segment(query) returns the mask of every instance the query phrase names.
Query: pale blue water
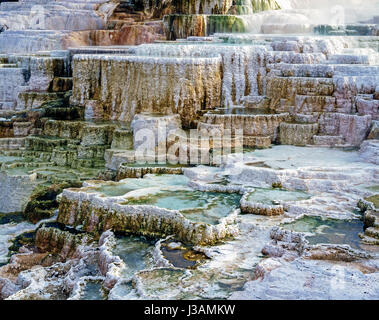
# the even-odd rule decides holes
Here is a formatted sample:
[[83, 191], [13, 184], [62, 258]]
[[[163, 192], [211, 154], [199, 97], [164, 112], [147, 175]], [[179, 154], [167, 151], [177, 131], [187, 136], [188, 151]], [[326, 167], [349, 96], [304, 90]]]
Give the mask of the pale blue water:
[[292, 223], [282, 225], [283, 228], [298, 232], [302, 232], [307, 234], [307, 239], [311, 245], [322, 243], [333, 244], [345, 244], [349, 245], [353, 248], [360, 249], [362, 244], [358, 234], [363, 232], [363, 228], [364, 226], [363, 221], [357, 219], [355, 220], [345, 220], [323, 219], [319, 217], [305, 217], [300, 219], [299, 219]]
[[103, 300], [105, 299], [101, 291], [102, 286], [102, 282], [100, 281], [88, 281], [86, 284], [86, 286], [83, 293], [81, 297], [81, 300]]
[[142, 237], [136, 236], [123, 236], [117, 238], [117, 243], [115, 248], [113, 252], [121, 258], [124, 262], [126, 266], [125, 270], [123, 272], [123, 277], [126, 278], [132, 277], [137, 271], [142, 270], [149, 267], [152, 263], [153, 259], [152, 254], [154, 247], [155, 243], [154, 239], [150, 241]]
[[254, 202], [266, 204], [270, 205], [275, 204], [276, 201], [297, 201], [309, 199], [311, 198], [311, 195], [305, 192], [299, 191], [290, 191], [279, 189], [258, 189], [258, 188], [248, 196], [248, 200]]

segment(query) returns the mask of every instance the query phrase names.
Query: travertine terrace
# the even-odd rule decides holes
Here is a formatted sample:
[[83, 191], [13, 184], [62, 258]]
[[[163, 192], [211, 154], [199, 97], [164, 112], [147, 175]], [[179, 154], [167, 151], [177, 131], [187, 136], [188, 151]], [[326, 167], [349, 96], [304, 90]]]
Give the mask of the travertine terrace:
[[379, 168], [379, 33], [378, 0], [367, 1], [358, 7], [355, 1], [334, 1], [335, 6], [328, 6], [327, 1], [265, 0], [179, 0], [159, 1], [128, 0], [122, 1], [89, 0], [73, 1], [24, 0], [0, 3], [0, 159], [0, 300], [57, 299], [332, 299], [379, 299]]

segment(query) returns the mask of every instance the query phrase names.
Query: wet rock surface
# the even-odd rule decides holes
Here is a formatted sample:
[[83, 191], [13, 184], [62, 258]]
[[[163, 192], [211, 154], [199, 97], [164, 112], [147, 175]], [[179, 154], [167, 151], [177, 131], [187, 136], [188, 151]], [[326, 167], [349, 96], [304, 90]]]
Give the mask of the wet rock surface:
[[[329, 265], [321, 262], [311, 261], [299, 261], [297, 260], [284, 266], [273, 270], [264, 280], [260, 281], [249, 282], [245, 287], [245, 291], [234, 293], [230, 299], [269, 299], [280, 300], [284, 299], [293, 300], [300, 300], [317, 299], [315, 300], [336, 299], [352, 300], [359, 299], [377, 299], [377, 287], [373, 284], [377, 279], [377, 273], [369, 274], [364, 274], [356, 270], [343, 267], [336, 267], [331, 270]], [[268, 285], [271, 289], [267, 289]]]

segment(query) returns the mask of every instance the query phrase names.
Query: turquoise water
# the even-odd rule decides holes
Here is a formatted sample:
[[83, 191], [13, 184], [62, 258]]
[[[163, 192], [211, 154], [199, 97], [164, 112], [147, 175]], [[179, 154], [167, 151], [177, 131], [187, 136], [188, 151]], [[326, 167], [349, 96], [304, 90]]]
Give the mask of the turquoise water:
[[131, 187], [130, 188], [127, 184], [115, 185], [107, 185], [100, 187], [97, 189], [95, 190], [97, 191], [108, 197], [115, 197], [122, 196], [134, 190], [136, 190]]
[[178, 210], [187, 218], [195, 222], [201, 222], [211, 224], [217, 224], [220, 218], [226, 217], [234, 210], [238, 208], [241, 197], [239, 194], [230, 194], [206, 192], [187, 190], [177, 190], [175, 191], [161, 191], [154, 194], [145, 196], [140, 198], [132, 199], [128, 200], [127, 204], [134, 205], [153, 205], [162, 208], [173, 210]]
[[248, 201], [266, 204], [269, 205], [278, 204], [277, 201], [285, 201], [283, 202], [292, 201], [297, 201], [309, 199], [312, 197], [308, 193], [300, 191], [289, 191], [281, 189], [258, 189], [258, 188], [248, 196]]

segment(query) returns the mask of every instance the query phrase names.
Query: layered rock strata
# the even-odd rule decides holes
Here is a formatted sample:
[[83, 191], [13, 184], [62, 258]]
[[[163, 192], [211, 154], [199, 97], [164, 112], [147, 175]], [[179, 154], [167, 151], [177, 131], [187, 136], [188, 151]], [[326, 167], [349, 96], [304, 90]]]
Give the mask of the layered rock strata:
[[[135, 114], [145, 112], [169, 114], [180, 114], [184, 126], [190, 126], [196, 118], [200, 111], [214, 107], [220, 104], [221, 71], [221, 59], [217, 57], [213, 58], [188, 59], [184, 58], [162, 58], [131, 56], [107, 56], [79, 55], [74, 58], [73, 64], [74, 72], [73, 77], [74, 85], [71, 103], [86, 106], [86, 119], [104, 119], [131, 122]], [[129, 84], [126, 88], [125, 83]]]
[[173, 235], [183, 242], [194, 244], [210, 244], [215, 243], [231, 235], [235, 232], [234, 228], [228, 226], [228, 220], [232, 220], [232, 216], [223, 220], [219, 225], [212, 225], [201, 223], [195, 223], [185, 218], [179, 211], [164, 209], [152, 206], [142, 205], [135, 206], [131, 205], [124, 205], [115, 199], [107, 198], [105, 199], [95, 194], [88, 194], [84, 191], [76, 191], [67, 189], [63, 192], [63, 196], [60, 202], [60, 207], [57, 221], [64, 224], [72, 226], [83, 225], [83, 230], [97, 234], [109, 229], [115, 231], [162, 237]]

